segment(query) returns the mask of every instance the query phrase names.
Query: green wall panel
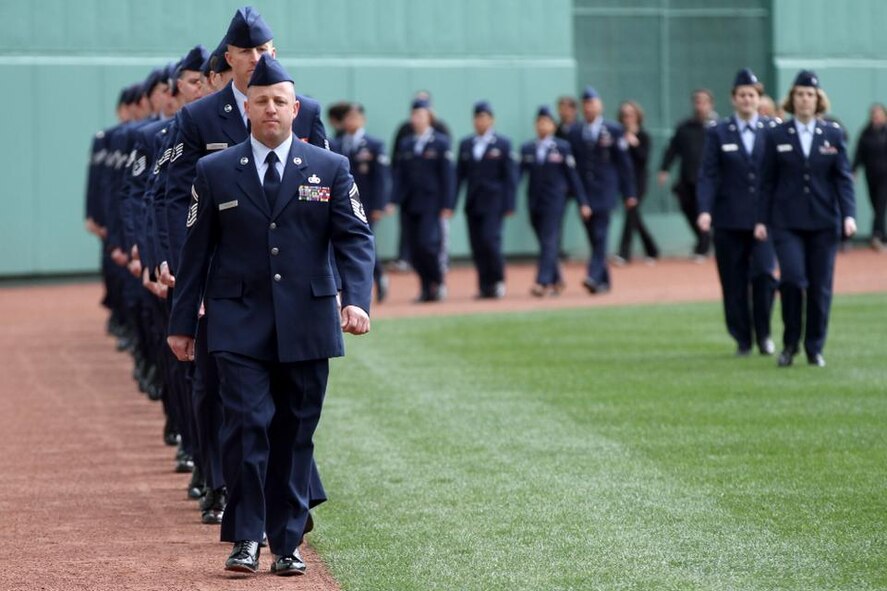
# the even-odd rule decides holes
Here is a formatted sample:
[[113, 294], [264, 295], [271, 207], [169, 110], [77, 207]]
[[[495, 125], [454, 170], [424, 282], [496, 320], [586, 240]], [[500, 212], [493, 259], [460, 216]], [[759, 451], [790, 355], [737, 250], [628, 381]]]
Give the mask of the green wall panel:
[[[114, 102], [120, 87], [143, 78], [150, 69], [178, 57], [196, 42], [215, 47], [240, 0], [159, 0], [146, 3], [129, 0], [33, 0], [27, 3], [0, 0], [0, 89], [6, 97], [25, 96], [0, 119], [2, 137], [16, 139], [0, 148], [6, 185], [0, 199], [0, 276], [90, 271], [98, 269], [98, 244], [82, 230], [83, 195], [88, 151], [94, 132], [113, 123]], [[449, 1], [423, 0], [273, 0], [255, 4], [275, 31], [278, 56], [292, 70], [299, 90], [327, 104], [337, 100], [361, 100], [368, 110], [370, 132], [390, 143], [395, 127], [407, 117], [412, 93], [421, 88], [433, 92], [437, 113], [450, 124], [457, 139], [471, 131], [471, 104], [481, 97], [492, 101], [498, 113], [497, 128], [519, 143], [533, 135], [532, 120], [536, 105], [573, 90], [576, 78], [572, 41], [572, 3], [568, 0], [540, 3], [528, 0]], [[523, 253], [536, 250], [524, 212], [508, 222], [505, 243], [510, 252]], [[383, 257], [395, 254], [396, 222], [387, 218], [377, 231]], [[468, 252], [462, 215], [453, 222], [453, 254], [460, 257]]]
[[[590, 82], [602, 93], [608, 118], [615, 118], [619, 102], [626, 99], [638, 100], [646, 112], [645, 125], [652, 138], [653, 148], [650, 163], [650, 181], [644, 211], [656, 230], [656, 237], [663, 251], [672, 254], [684, 254], [689, 251], [690, 233], [679, 213], [676, 200], [669, 190], [656, 187], [654, 177], [663, 151], [676, 124], [690, 114], [690, 94], [694, 88], [705, 87], [715, 92], [717, 112], [725, 115], [731, 112], [729, 96], [733, 77], [738, 69], [748, 66], [754, 69], [765, 83], [772, 79], [770, 0], [576, 0], [574, 8], [574, 43], [577, 66], [577, 91]], [[620, 234], [614, 223], [611, 240], [614, 244]]]

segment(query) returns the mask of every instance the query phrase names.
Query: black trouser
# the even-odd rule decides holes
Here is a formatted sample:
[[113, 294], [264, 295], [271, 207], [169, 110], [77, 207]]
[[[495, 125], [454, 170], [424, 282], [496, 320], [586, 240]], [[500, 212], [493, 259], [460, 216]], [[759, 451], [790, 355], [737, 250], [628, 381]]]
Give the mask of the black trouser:
[[709, 252], [711, 243], [711, 232], [702, 232], [697, 225], [698, 213], [698, 208], [695, 184], [682, 183], [675, 187], [675, 192], [678, 198], [681, 210], [696, 239], [696, 244], [693, 250], [694, 254], [706, 256]]
[[276, 555], [291, 555], [301, 542], [311, 505], [312, 481], [315, 474], [313, 458], [313, 436], [320, 419], [328, 375], [328, 360], [285, 363], [262, 361], [234, 353], [221, 352], [213, 354], [218, 365], [224, 414], [221, 436], [223, 472], [229, 495], [221, 529], [221, 541], [262, 540], [263, 532], [267, 532], [270, 549]]
[[887, 239], [887, 230], [885, 230], [885, 217], [887, 217], [887, 175], [867, 175], [866, 179], [870, 198], [873, 210], [873, 214], [872, 237], [882, 240]]
[[804, 333], [804, 349], [809, 356], [823, 352], [826, 337], [832, 294], [834, 266], [840, 236], [836, 229], [814, 230], [794, 230], [773, 228], [773, 240], [779, 262], [781, 275], [780, 288], [784, 326], [784, 344], [787, 349], [796, 350], [800, 342], [805, 303], [806, 307], [806, 327]]
[[219, 391], [219, 381], [215, 360], [208, 354], [205, 318], [200, 318], [195, 343], [195, 361], [191, 381], [191, 399], [200, 466], [207, 486], [210, 490], [215, 490], [225, 485], [222, 473], [220, 435], [222, 424], [222, 403]]
[[636, 206], [631, 208], [625, 207], [625, 217], [620, 241], [619, 256], [629, 262], [631, 258], [632, 242], [635, 231], [640, 236], [646, 256], [656, 259], [659, 255], [659, 250], [651, 234], [644, 223], [640, 211], [640, 201]]
[[469, 214], [467, 218], [470, 244], [474, 263], [478, 273], [479, 289], [481, 295], [493, 295], [497, 283], [504, 281], [505, 265], [502, 249], [502, 228], [503, 218], [501, 213], [494, 212], [479, 214]]
[[[770, 336], [770, 322], [777, 283], [775, 276], [775, 255], [771, 241], [761, 242], [754, 238], [752, 230], [717, 229], [714, 233], [715, 256], [722, 289], [725, 318], [728, 331], [740, 349], [750, 349], [755, 339], [759, 344]], [[751, 333], [754, 325], [754, 337]]]
[[410, 212], [406, 214], [408, 221], [407, 235], [409, 239], [409, 249], [411, 256], [411, 262], [420, 279], [422, 294], [427, 296], [443, 283], [443, 276], [440, 255], [442, 235], [440, 217], [436, 212], [424, 212], [414, 213]]

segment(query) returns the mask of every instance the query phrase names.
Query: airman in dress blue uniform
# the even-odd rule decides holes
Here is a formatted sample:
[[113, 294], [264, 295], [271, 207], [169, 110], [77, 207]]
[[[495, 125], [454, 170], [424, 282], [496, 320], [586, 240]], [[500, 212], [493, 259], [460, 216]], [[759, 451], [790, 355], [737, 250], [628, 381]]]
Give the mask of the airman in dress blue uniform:
[[478, 274], [480, 298], [502, 298], [505, 294], [505, 262], [502, 250], [502, 227], [504, 219], [515, 212], [516, 170], [513, 158], [510, 139], [494, 131], [494, 114], [489, 101], [479, 101], [474, 106], [474, 125], [476, 133], [463, 139], [459, 147], [456, 170], [456, 196], [462, 184], [466, 184], [466, 202], [465, 209], [472, 255]]
[[[193, 359], [199, 307], [205, 297], [208, 349], [218, 362], [225, 413], [222, 434], [223, 470], [230, 495], [221, 528], [222, 540], [235, 543], [225, 569], [237, 572], [256, 572], [263, 530], [276, 557], [271, 571], [280, 575], [303, 574], [306, 568], [298, 549], [307, 528], [312, 493], [313, 435], [319, 420], [327, 382], [329, 358], [343, 355], [343, 332], [368, 333], [374, 256], [373, 238], [346, 158], [300, 141], [290, 127], [299, 107], [291, 77], [271, 55], [263, 54], [249, 81], [247, 108], [253, 129], [248, 140], [198, 162], [170, 321], [169, 344], [180, 360]], [[342, 280], [341, 311], [337, 301], [337, 288], [328, 254], [331, 244]]]
[[[391, 184], [390, 169], [390, 160], [385, 151], [384, 143], [379, 139], [365, 132], [366, 118], [363, 106], [358, 103], [351, 103], [343, 118], [343, 135], [331, 141], [331, 149], [349, 159], [352, 174], [360, 192], [360, 199], [368, 216], [371, 230], [383, 218], [390, 199]], [[377, 255], [374, 270], [374, 279], [376, 286], [376, 298], [378, 302], [384, 301], [388, 292], [388, 278]]]
[[556, 124], [550, 108], [544, 105], [538, 109], [536, 120], [537, 139], [523, 144], [520, 153], [520, 173], [528, 175], [528, 206], [531, 224], [538, 240], [540, 249], [536, 281], [530, 292], [535, 296], [558, 295], [563, 291], [565, 285], [558, 261], [558, 253], [562, 223], [568, 196], [575, 195], [584, 216], [588, 217], [592, 214], [576, 170], [576, 163], [568, 142], [555, 136]]
[[[273, 33], [258, 11], [248, 6], [236, 10], [224, 39], [226, 52], [224, 57], [232, 67], [232, 81], [219, 91], [194, 102], [181, 109], [176, 118], [176, 138], [173, 143], [168, 166], [165, 202], [169, 248], [161, 270], [166, 272], [165, 282], [174, 286], [178, 256], [183, 244], [197, 161], [208, 154], [226, 149], [230, 146], [242, 142], [249, 137], [245, 104], [247, 88], [251, 73], [264, 53], [274, 56]], [[298, 140], [324, 148], [329, 148], [320, 116], [321, 106], [312, 99], [299, 95], [299, 115], [292, 122], [293, 132]], [[312, 493], [311, 506], [322, 503], [326, 498], [320, 478], [311, 459]], [[207, 389], [207, 399], [196, 402], [205, 408], [217, 402], [213, 392]], [[208, 354], [204, 347], [209, 339], [200, 339], [198, 343], [198, 358], [202, 359]], [[220, 489], [214, 493], [208, 490], [208, 494], [220, 497], [226, 492]], [[206, 383], [206, 376], [199, 376], [196, 384]], [[205, 410], [200, 416], [209, 416], [209, 411]], [[332, 251], [328, 255], [332, 262]]]
[[401, 215], [406, 217], [406, 227], [412, 264], [420, 279], [421, 292], [417, 301], [422, 302], [441, 301], [446, 295], [443, 266], [440, 254], [443, 237], [441, 219], [451, 219], [455, 202], [454, 177], [450, 139], [432, 127], [428, 102], [418, 98], [414, 103], [411, 118], [414, 134], [402, 139], [395, 152], [394, 187], [391, 201], [401, 208]]
[[761, 241], [772, 235], [781, 273], [780, 288], [784, 328], [783, 349], [778, 361], [780, 367], [790, 366], [799, 350], [802, 333], [802, 319], [806, 308], [806, 327], [804, 331], [804, 347], [809, 364], [821, 367], [826, 364], [822, 352], [825, 344], [832, 293], [835, 258], [842, 233], [849, 237], [856, 233], [854, 188], [843, 130], [838, 124], [825, 122], [817, 117], [828, 111], [828, 102], [815, 73], [803, 69], [797, 76], [784, 106], [785, 111], [794, 115], [792, 119], [774, 127], [768, 135], [764, 160], [763, 197], [759, 203], [755, 235]]
[[582, 283], [591, 294], [605, 293], [610, 290], [612, 284], [607, 262], [608, 233], [612, 211], [620, 194], [625, 201], [635, 200], [635, 183], [632, 165], [628, 153], [628, 146], [623, 136], [623, 128], [618, 123], [603, 119], [603, 104], [597, 91], [588, 85], [582, 94], [585, 122], [571, 131], [570, 141], [578, 170], [592, 214], [590, 218], [584, 222], [591, 250], [586, 279]]
[[[770, 334], [770, 322], [777, 281], [775, 277], [776, 259], [771, 240], [757, 241], [753, 234], [757, 205], [760, 195], [766, 133], [778, 123], [773, 119], [758, 116], [758, 107], [764, 88], [750, 69], [744, 69], [736, 74], [732, 94], [736, 113], [707, 128], [697, 188], [698, 209], [700, 213], [697, 221], [700, 231], [707, 234], [714, 227], [714, 241], [717, 266], [722, 289], [727, 330], [737, 343], [737, 356], [747, 356], [755, 342], [763, 355], [773, 355], [774, 347]], [[749, 283], [752, 297], [749, 302]]]

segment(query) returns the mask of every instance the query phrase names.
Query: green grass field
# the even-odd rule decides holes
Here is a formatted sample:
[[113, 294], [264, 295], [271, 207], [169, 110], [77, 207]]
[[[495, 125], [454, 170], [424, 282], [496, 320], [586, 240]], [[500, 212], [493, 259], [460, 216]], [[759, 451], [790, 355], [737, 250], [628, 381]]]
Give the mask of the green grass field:
[[[734, 358], [718, 304], [670, 305], [513, 314], [375, 321], [370, 337], [348, 340], [348, 358], [335, 362], [316, 451], [331, 501], [317, 512], [319, 527], [311, 539], [346, 590], [532, 590], [870, 590], [887, 588], [887, 295], [836, 298], [824, 369], [808, 367], [802, 354], [792, 369], [777, 369], [773, 357]], [[772, 325], [781, 336], [778, 309]]]

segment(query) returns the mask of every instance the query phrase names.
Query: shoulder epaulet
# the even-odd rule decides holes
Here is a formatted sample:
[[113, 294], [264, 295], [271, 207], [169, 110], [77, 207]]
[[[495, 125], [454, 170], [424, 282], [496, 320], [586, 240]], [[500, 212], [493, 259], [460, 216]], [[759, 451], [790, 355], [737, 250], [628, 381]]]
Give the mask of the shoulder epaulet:
[[100, 139], [104, 138], [105, 134], [105, 132], [101, 130], [95, 134], [96, 139]]

